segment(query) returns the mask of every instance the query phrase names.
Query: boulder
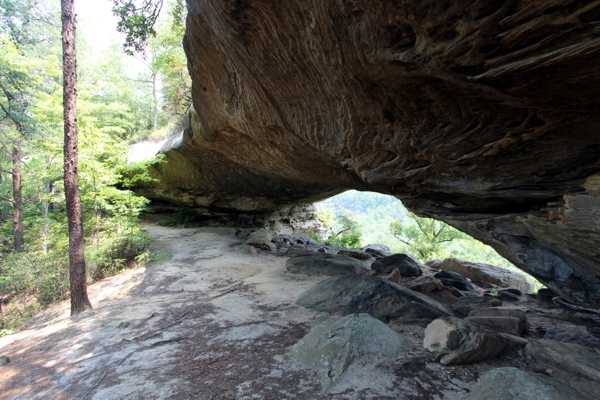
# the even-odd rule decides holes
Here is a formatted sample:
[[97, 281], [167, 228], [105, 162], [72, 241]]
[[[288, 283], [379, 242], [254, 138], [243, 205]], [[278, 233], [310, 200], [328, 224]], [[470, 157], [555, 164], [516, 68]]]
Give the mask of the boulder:
[[463, 316], [467, 316], [474, 310], [482, 308], [495, 307], [502, 306], [502, 301], [494, 297], [461, 297], [456, 303], [452, 305], [452, 310], [458, 315]]
[[435, 274], [434, 277], [438, 279], [446, 286], [451, 286], [456, 288], [460, 290], [466, 291], [475, 290], [474, 286], [469, 282], [469, 280], [458, 273], [450, 271], [444, 270]]
[[465, 321], [482, 325], [487, 327], [496, 331], [518, 336], [522, 335], [524, 333], [525, 327], [522, 321], [518, 318], [507, 316], [469, 316], [464, 319]]
[[273, 251], [276, 250], [276, 245], [270, 241], [272, 241], [272, 237], [271, 233], [264, 229], [258, 229], [250, 234], [246, 240], [243, 244], [251, 246], [265, 250], [269, 250]]
[[309, 251], [301, 251], [293, 254], [286, 262], [286, 268], [289, 273], [312, 275], [333, 275], [356, 274], [365, 273], [369, 272], [367, 265], [363, 262], [347, 256]]
[[345, 249], [341, 249], [337, 254], [346, 256], [361, 260], [367, 260], [372, 258], [374, 257], [370, 254], [366, 252], [362, 251]]
[[307, 251], [306, 247], [302, 245], [297, 244], [293, 244], [295, 245], [290, 246], [286, 252], [285, 255], [290, 256], [302, 251]]
[[600, 382], [600, 355], [592, 348], [575, 344], [543, 339], [542, 340], [530, 339], [529, 343], [526, 348], [527, 352], [532, 355], [535, 359], [556, 367], [563, 371], [568, 372], [593, 381]]
[[448, 316], [452, 314], [440, 304], [428, 297], [382, 278], [369, 275], [349, 275], [337, 276], [322, 281], [309, 290], [301, 294], [296, 301], [297, 305], [323, 312], [348, 314], [359, 313], [366, 313], [385, 322], [392, 321], [403, 323], [427, 323], [434, 319], [444, 316]]
[[241, 244], [243, 245], [233, 246], [232, 250], [237, 253], [244, 254], [257, 255], [258, 253], [255, 247], [254, 247], [250, 245]]
[[421, 293], [428, 293], [434, 290], [441, 290], [444, 286], [442, 282], [434, 277], [428, 275], [424, 275], [413, 280], [402, 284], [407, 288]]
[[445, 270], [456, 272], [469, 279], [487, 282], [491, 283], [503, 288], [515, 288], [520, 290], [525, 293], [533, 293], [535, 286], [534, 282], [527, 278], [522, 274], [518, 272], [514, 272], [505, 268], [487, 264], [479, 263], [450, 258], [444, 260], [436, 266]]
[[414, 344], [414, 340], [396, 332], [383, 323], [366, 314], [353, 314], [342, 319], [326, 318], [318, 321], [306, 336], [293, 346], [292, 353], [303, 366], [313, 368], [318, 372], [323, 390], [327, 390], [331, 384], [337, 381], [355, 359], [365, 355], [378, 355], [393, 358], [410, 349]]
[[462, 400], [485, 400], [490, 399], [525, 400], [581, 400], [585, 397], [579, 392], [560, 380], [555, 379], [542, 374], [533, 373], [512, 367], [501, 367], [492, 369], [482, 374], [477, 382], [466, 397]]
[[515, 336], [499, 333], [488, 329], [480, 325], [471, 323], [454, 317], [447, 317], [434, 320], [425, 328], [424, 347], [432, 352], [438, 361], [445, 365], [456, 365], [471, 364], [492, 359], [516, 347], [525, 347], [528, 341]]
[[503, 307], [499, 306], [497, 307], [481, 308], [473, 310], [467, 315], [470, 317], [513, 317], [519, 319], [521, 322], [524, 330], [523, 333], [527, 333], [528, 329], [528, 320], [527, 316], [524, 311], [515, 308]]
[[379, 259], [370, 266], [372, 270], [379, 274], [383, 273], [387, 274], [391, 273], [394, 269], [398, 269], [402, 277], [413, 277], [420, 276], [424, 273], [421, 268], [425, 266], [420, 263], [413, 257], [407, 254], [394, 254], [389, 256]]
[[372, 255], [377, 258], [383, 258], [389, 256], [393, 254], [388, 246], [387, 246], [380, 244], [369, 244], [361, 248], [361, 250]]

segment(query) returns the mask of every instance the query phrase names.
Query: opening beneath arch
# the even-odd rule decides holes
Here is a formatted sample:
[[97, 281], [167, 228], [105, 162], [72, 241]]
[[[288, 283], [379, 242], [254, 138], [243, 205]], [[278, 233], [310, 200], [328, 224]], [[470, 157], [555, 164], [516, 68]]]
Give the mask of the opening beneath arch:
[[499, 254], [493, 248], [442, 222], [433, 219], [417, 217], [405, 208], [401, 201], [392, 196], [378, 193], [350, 190], [315, 204], [318, 218], [326, 227], [322, 232], [319, 239], [325, 244], [340, 247], [362, 248], [367, 245], [376, 244], [387, 246], [392, 253], [409, 254], [424, 264], [436, 267], [440, 265], [436, 260], [453, 258], [470, 262], [497, 266], [523, 275], [534, 283], [536, 290], [544, 286], [530, 275], [518, 268]]

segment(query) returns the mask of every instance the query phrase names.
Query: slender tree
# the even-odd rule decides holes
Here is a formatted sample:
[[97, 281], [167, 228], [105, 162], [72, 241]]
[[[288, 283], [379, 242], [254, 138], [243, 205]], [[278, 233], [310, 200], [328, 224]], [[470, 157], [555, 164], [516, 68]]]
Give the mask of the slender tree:
[[22, 178], [21, 169], [21, 149], [19, 144], [14, 144], [12, 155], [13, 169], [12, 173], [13, 183], [13, 201], [14, 211], [13, 215], [14, 229], [13, 228], [14, 236], [14, 248], [16, 252], [22, 252], [24, 244], [23, 219], [23, 202], [21, 176]]
[[64, 144], [64, 182], [69, 233], [70, 284], [71, 304], [71, 316], [93, 308], [87, 296], [86, 279], [86, 271], [84, 249], [84, 234], [82, 216], [82, 210], [78, 184], [78, 135], [76, 102], [77, 98], [76, 45], [76, 31], [74, 11], [74, 0], [61, 0], [62, 28], [63, 60]]

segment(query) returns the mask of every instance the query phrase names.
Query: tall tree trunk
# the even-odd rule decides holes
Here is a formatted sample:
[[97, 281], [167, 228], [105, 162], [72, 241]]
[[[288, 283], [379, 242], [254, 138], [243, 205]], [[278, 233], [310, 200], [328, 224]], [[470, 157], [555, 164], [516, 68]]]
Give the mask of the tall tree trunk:
[[85, 259], [84, 254], [84, 234], [82, 218], [82, 210], [78, 184], [78, 150], [77, 111], [76, 107], [77, 93], [76, 48], [76, 31], [74, 13], [74, 0], [61, 0], [62, 22], [63, 68], [64, 138], [64, 182], [69, 233], [71, 316], [93, 308], [87, 296]]
[[14, 234], [14, 248], [16, 252], [22, 252], [24, 244], [23, 227], [23, 211], [21, 173], [21, 150], [19, 144], [14, 144], [12, 152], [13, 171], [12, 175], [13, 179], [13, 204], [14, 208], [13, 217], [14, 226], [13, 230]]
[[153, 132], [157, 132], [158, 109], [157, 88], [157, 76], [158, 72], [156, 71], [152, 73], [153, 96]]

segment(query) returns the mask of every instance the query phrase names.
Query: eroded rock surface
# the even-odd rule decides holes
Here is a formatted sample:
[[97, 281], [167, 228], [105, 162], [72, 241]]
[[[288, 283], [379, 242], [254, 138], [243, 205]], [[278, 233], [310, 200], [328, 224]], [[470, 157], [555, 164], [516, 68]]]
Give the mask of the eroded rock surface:
[[496, 398], [501, 399], [528, 400], [576, 400], [587, 399], [584, 395], [568, 385], [564, 382], [541, 374], [538, 374], [512, 367], [504, 367], [492, 369], [484, 373], [464, 400], [475, 400]]
[[369, 275], [352, 274], [333, 277], [320, 282], [309, 290], [301, 294], [295, 304], [322, 312], [349, 314], [360, 313], [366, 313], [385, 322], [392, 321], [403, 323], [427, 323], [436, 318], [452, 315], [449, 311], [436, 301], [422, 294], [393, 283], [385, 279]]
[[341, 319], [327, 318], [318, 321], [308, 334], [294, 346], [292, 352], [299, 362], [318, 371], [323, 390], [327, 390], [346, 370], [351, 363], [357, 358], [366, 355], [379, 355], [394, 358], [414, 345], [414, 340], [396, 332], [380, 321], [366, 314], [354, 314]]
[[564, 297], [581, 304], [600, 304], [599, 219], [600, 96], [600, 36], [597, 26], [600, 15], [600, 1], [459, 0], [357, 1], [320, 0], [275, 2], [264, 0], [188, 0], [187, 32], [184, 43], [193, 84], [193, 108], [186, 128], [162, 147], [167, 162], [154, 167], [151, 173], [162, 181], [138, 190], [154, 200], [194, 208], [205, 214], [268, 214], [286, 205], [322, 199], [350, 188], [393, 194], [415, 213], [440, 219], [486, 243]]

